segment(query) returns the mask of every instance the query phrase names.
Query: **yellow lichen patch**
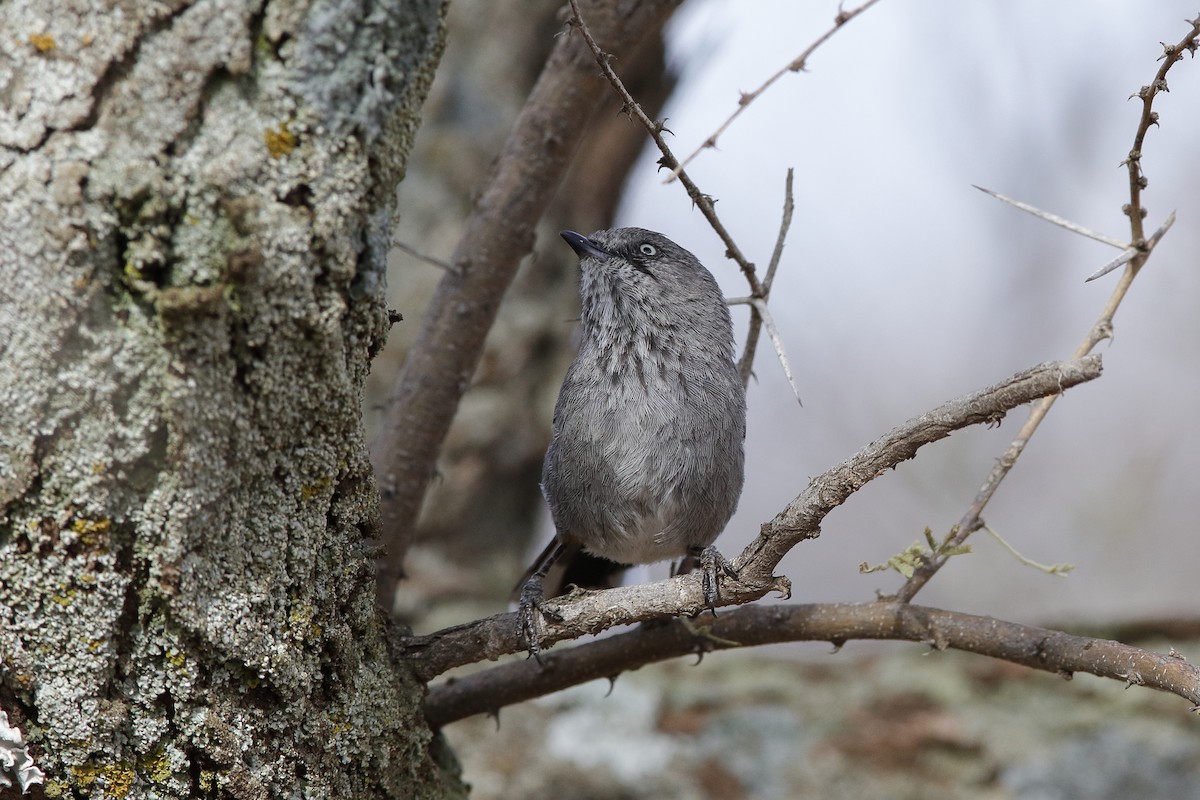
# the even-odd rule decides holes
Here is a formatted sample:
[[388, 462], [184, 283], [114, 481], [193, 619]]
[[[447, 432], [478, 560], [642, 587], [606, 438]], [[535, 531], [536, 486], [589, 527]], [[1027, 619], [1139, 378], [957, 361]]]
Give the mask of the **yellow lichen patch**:
[[109, 535], [112, 523], [108, 517], [93, 519], [76, 518], [71, 525], [71, 530], [78, 535], [81, 543], [91, 550], [100, 551], [105, 550], [109, 543]]
[[124, 798], [129, 794], [136, 776], [135, 772], [131, 767], [119, 764], [105, 765], [96, 765], [86, 764], [79, 766], [73, 767], [72, 771], [79, 787], [88, 790], [99, 779], [103, 779], [105, 797]]
[[276, 129], [269, 129], [264, 132], [264, 138], [269, 154], [272, 158], [279, 158], [290, 154], [294, 149], [297, 143], [297, 138], [288, 128], [286, 121]]
[[302, 500], [310, 500], [324, 497], [334, 482], [332, 478], [326, 477], [320, 479], [314, 483], [302, 485], [300, 492]]
[[176, 650], [171, 650], [165, 653], [165, 660], [175, 668], [182, 672], [187, 662], [186, 655]]
[[71, 604], [77, 593], [76, 589], [64, 587], [64, 591], [60, 594], [53, 594], [48, 598], [53, 602], [65, 608]]
[[51, 51], [57, 46], [54, 38], [51, 34], [45, 33], [30, 34], [28, 38], [29, 43], [40, 52], [45, 53]]
[[160, 748], [140, 760], [140, 764], [145, 774], [155, 783], [160, 783], [168, 779], [172, 773], [169, 755], [164, 748]]
[[81, 536], [102, 534], [106, 534], [111, 527], [111, 519], [105, 517], [93, 520], [82, 518], [76, 518], [72, 523], [71, 530]]

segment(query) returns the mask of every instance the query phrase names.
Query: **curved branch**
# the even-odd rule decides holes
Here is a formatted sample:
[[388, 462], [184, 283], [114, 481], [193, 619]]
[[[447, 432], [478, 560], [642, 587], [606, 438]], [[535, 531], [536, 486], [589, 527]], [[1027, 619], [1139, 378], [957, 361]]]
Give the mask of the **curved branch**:
[[[1099, 355], [1094, 355], [1077, 361], [1048, 363], [1023, 371], [993, 386], [942, 405], [893, 429], [841, 464], [814, 478], [806, 489], [770, 522], [735, 561], [738, 579], [722, 579], [719, 605], [737, 605], [756, 600], [772, 591], [789, 592], [787, 578], [776, 578], [772, 571], [786, 552], [801, 540], [818, 536], [823, 517], [872, 479], [915, 455], [920, 446], [938, 441], [954, 431], [974, 424], [998, 422], [1011, 409], [1100, 376], [1102, 367]], [[699, 574], [689, 574], [656, 583], [597, 591], [582, 591], [546, 601], [545, 628], [540, 639], [543, 646], [621, 625], [681, 615], [697, 615], [706, 607]], [[499, 657], [523, 649], [518, 637], [516, 613], [493, 616], [422, 636], [409, 637], [401, 643], [411, 667], [421, 680], [428, 680], [454, 667]]]
[[1165, 655], [1107, 640], [1096, 639], [985, 617], [901, 603], [876, 602], [861, 604], [753, 605], [726, 612], [697, 630], [697, 624], [679, 620], [647, 626], [543, 657], [544, 667], [531, 660], [514, 662], [432, 687], [426, 702], [426, 717], [434, 729], [477, 713], [496, 713], [499, 708], [595, 679], [614, 676], [644, 664], [707, 651], [793, 641], [830, 641], [836, 646], [857, 639], [921, 641], [941, 651], [949, 648], [985, 655], [1068, 677], [1077, 671], [1171, 692], [1200, 706], [1200, 670], [1175, 653]]
[[735, 566], [743, 580], [759, 580], [770, 572], [788, 550], [800, 541], [819, 535], [821, 523], [826, 515], [869, 481], [915, 455], [920, 446], [943, 439], [955, 430], [974, 424], [998, 423], [1007, 411], [1040, 398], [1057, 396], [1070, 387], [1099, 377], [1103, 365], [1099, 355], [1091, 355], [1076, 360], [1044, 363], [970, 395], [947, 403], [894, 429], [861, 450], [844, 463], [812, 480], [809, 486], [769, 523], [736, 561]]

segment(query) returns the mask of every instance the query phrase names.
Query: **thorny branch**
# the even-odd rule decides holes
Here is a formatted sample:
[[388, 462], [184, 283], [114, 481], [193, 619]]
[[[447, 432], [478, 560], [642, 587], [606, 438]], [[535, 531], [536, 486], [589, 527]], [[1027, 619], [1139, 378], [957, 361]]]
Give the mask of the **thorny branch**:
[[649, 663], [709, 651], [793, 641], [830, 641], [837, 647], [850, 640], [904, 640], [924, 643], [937, 650], [955, 649], [1001, 659], [1070, 678], [1073, 672], [1083, 672], [1174, 693], [1200, 707], [1200, 670], [1176, 653], [1163, 655], [1113, 641], [1081, 636], [984, 617], [901, 603], [878, 602], [859, 604], [755, 605], [736, 608], [700, 625], [677, 620], [638, 628], [543, 657], [544, 667], [531, 660], [516, 661], [432, 687], [426, 702], [426, 717], [434, 729], [478, 713], [495, 713], [502, 707], [599, 678], [608, 678]]
[[[1143, 107], [1133, 146], [1125, 162], [1130, 174], [1130, 201], [1124, 208], [1131, 224], [1131, 246], [1139, 251], [1130, 261], [1099, 316], [1071, 357], [1077, 360], [1089, 353], [1102, 341], [1111, 337], [1115, 314], [1136, 276], [1169, 225], [1169, 221], [1147, 242], [1144, 237], [1143, 220], [1146, 214], [1141, 204], [1141, 191], [1147, 183], [1141, 169], [1142, 148], [1145, 136], [1151, 125], [1158, 124], [1158, 114], [1152, 111], [1152, 102], [1159, 92], [1167, 90], [1165, 76], [1172, 65], [1181, 59], [1184, 51], [1195, 52], [1200, 31], [1200, 16], [1190, 22], [1192, 29], [1177, 45], [1164, 45], [1164, 61], [1151, 84], [1142, 88], [1135, 96], [1142, 98]], [[982, 512], [1018, 459], [1029, 441], [1056, 401], [1058, 396], [1051, 395], [1042, 399], [1031, 408], [1030, 415], [1004, 453], [998, 458], [975, 497], [956, 525], [949, 541], [950, 546], [960, 545], [983, 525]], [[946, 562], [945, 556], [932, 557], [903, 584], [894, 598], [908, 603]]]
[[[580, 10], [578, 0], [570, 0], [573, 17], [568, 23], [578, 29], [607, 80], [622, 99], [625, 111], [644, 126], [663, 155], [659, 163], [665, 168], [674, 169], [680, 164], [664, 140], [663, 133], [666, 129], [663, 123], [651, 119], [624, 85], [610, 65], [610, 55], [601, 49], [584, 19]], [[738, 264], [751, 288], [751, 294], [756, 297], [763, 296], [762, 285], [757, 276], [755, 266], [745, 256], [716, 214], [714, 199], [702, 192], [685, 172], [680, 169], [679, 178], [693, 202], [705, 217], [727, 248], [727, 255]]]
[[[913, 458], [920, 447], [942, 439], [961, 428], [998, 421], [1011, 409], [1097, 378], [1103, 369], [1099, 355], [1092, 355], [1078, 361], [1046, 363], [1022, 372], [987, 388], [946, 403], [891, 430], [843, 462], [811, 480], [810, 485], [771, 521], [733, 563], [739, 579], [722, 579], [719, 606], [737, 605], [758, 599], [772, 591], [788, 593], [787, 579], [774, 577], [773, 568], [797, 542], [818, 536], [824, 517], [869, 482], [904, 461]], [[655, 583], [596, 591], [582, 591], [546, 601], [548, 609], [540, 639], [544, 646], [622, 625], [683, 614], [695, 616], [706, 608], [699, 574], [688, 574]], [[446, 629], [429, 635], [409, 637], [403, 644], [409, 666], [421, 680], [428, 680], [452, 668], [523, 650], [517, 636], [516, 614], [510, 612]]]
[[[920, 569], [893, 600], [854, 605], [744, 606], [700, 625], [676, 619], [547, 655], [545, 667], [529, 661], [508, 664], [431, 688], [426, 714], [434, 728], [471, 715], [661, 659], [720, 648], [810, 639], [840, 643], [857, 638], [904, 639], [979, 653], [1070, 677], [1076, 670], [1172, 692], [1200, 707], [1200, 672], [1175, 653], [1161, 655], [1125, 645], [971, 615], [916, 606], [908, 602], [943, 562], [935, 560]], [[1140, 156], [1142, 139], [1157, 116], [1149, 109], [1153, 96], [1167, 88], [1163, 76], [1185, 49], [1194, 52], [1200, 17], [1180, 45], [1166, 46], [1166, 61], [1151, 87], [1142, 89], [1143, 116], [1129, 161], [1132, 201], [1127, 207], [1138, 255], [1133, 257], [1106, 307], [1071, 360], [1041, 365], [972, 395], [948, 403], [897, 428], [817, 478], [763, 529], [734, 563], [739, 579], [722, 582], [721, 605], [736, 605], [756, 599], [773, 590], [788, 592], [789, 582], [772, 574], [781, 557], [801, 540], [818, 536], [824, 517], [875, 477], [914, 455], [920, 447], [971, 424], [998, 421], [1008, 410], [1040, 398], [1027, 422], [984, 485], [956, 530], [959, 542], [984, 525], [980, 513], [1060, 392], [1100, 375], [1100, 357], [1089, 352], [1111, 334], [1112, 318], [1130, 284], [1170, 222], [1146, 242], [1142, 229]], [[543, 639], [547, 644], [629, 623], [699, 613], [704, 607], [698, 576], [684, 575], [660, 583], [594, 592], [579, 592], [551, 601]], [[427, 680], [457, 666], [518, 651], [514, 614], [505, 614], [403, 641], [402, 645], [419, 679]], [[711, 203], [679, 169], [679, 178], [744, 270], [752, 289], [751, 301], [762, 301], [769, 289], [790, 216], [790, 184], [779, 242], [765, 281], [761, 282], [716, 220]], [[679, 165], [662, 140], [662, 126], [648, 119], [616, 78], [581, 20], [576, 0], [571, 0], [575, 20], [609, 79], [664, 152], [663, 166]]]
[[[779, 231], [765, 277], [762, 283], [764, 296], [768, 296], [782, 256], [787, 234], [791, 224], [794, 210], [794, 196], [793, 192], [794, 170], [789, 168], [786, 175], [784, 204]], [[751, 313], [749, 327], [743, 353], [738, 366], [743, 385], [747, 385], [753, 370], [753, 363], [759, 337], [764, 320], [761, 310], [757, 308]], [[784, 367], [795, 392], [796, 387], [791, 378], [790, 369], [781, 348], [777, 348], [777, 353], [783, 361]], [[749, 298], [752, 303], [757, 298]]]
[[[715, 212], [715, 203], [712, 197], [702, 192], [683, 169], [667, 144], [663, 135], [665, 128], [662, 122], [652, 120], [624, 85], [610, 65], [610, 56], [600, 48], [583, 18], [577, 0], [570, 0], [573, 16], [569, 23], [579, 30], [606, 78], [621, 98], [626, 112], [639, 121], [649, 134], [662, 154], [660, 165], [673, 170], [694, 203], [726, 246], [727, 256], [737, 263], [750, 287], [751, 322], [745, 352], [738, 368], [744, 384], [749, 381], [754, 353], [762, 326], [767, 323], [776, 352], [798, 401], [799, 396], [781, 340], [769, 319], [765, 320], [763, 310], [769, 297], [770, 280], [763, 282], [758, 278], [755, 265], [746, 258]], [[777, 268], [792, 215], [792, 171], [789, 169], [783, 220], [769, 271], [771, 278]]]
[[810, 45], [799, 55], [767, 79], [762, 85], [750, 92], [741, 94], [737, 107], [727, 119], [694, 151], [679, 163], [663, 182], [670, 183], [678, 177], [684, 168], [706, 149], [715, 148], [719, 138], [746, 108], [782, 77], [790, 72], [799, 72], [805, 70], [808, 60], [819, 47], [827, 41], [851, 20], [875, 4], [879, 0], [869, 0], [861, 6], [850, 11], [846, 11], [840, 8], [832, 27]]

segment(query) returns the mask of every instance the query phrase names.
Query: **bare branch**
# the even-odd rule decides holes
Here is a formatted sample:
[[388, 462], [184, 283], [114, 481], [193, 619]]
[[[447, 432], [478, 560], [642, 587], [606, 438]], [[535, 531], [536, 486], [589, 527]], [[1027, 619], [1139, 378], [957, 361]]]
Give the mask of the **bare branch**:
[[[1165, 76], [1170, 67], [1181, 58], [1184, 51], [1194, 51], [1200, 31], [1200, 17], [1189, 22], [1193, 28], [1178, 45], [1165, 47], [1167, 55], [1152, 84], [1143, 88], [1137, 95], [1143, 99], [1143, 108], [1133, 148], [1125, 162], [1130, 174], [1130, 202], [1125, 207], [1131, 226], [1131, 245], [1119, 244], [1137, 249], [1096, 321], [1071, 357], [1081, 359], [1098, 344], [1111, 336], [1116, 312], [1141, 268], [1174, 220], [1173, 213], [1148, 242], [1144, 238], [1143, 220], [1145, 212], [1141, 205], [1141, 190], [1146, 184], [1140, 169], [1140, 162], [1144, 137], [1150, 126], [1157, 123], [1157, 113], [1152, 111], [1152, 102], [1157, 93], [1166, 89]], [[1034, 404], [1028, 418], [1004, 453], [996, 462], [970, 505], [957, 524], [955, 534], [950, 541], [951, 545], [960, 545], [982, 526], [982, 512], [1018, 459], [1058, 397], [1051, 395]], [[896, 594], [896, 599], [909, 602], [946, 562], [945, 557], [934, 557], [910, 577]]]
[[1073, 232], [1120, 249], [1129, 248], [1128, 244], [1119, 240], [1112, 238], [1091, 230], [1052, 213], [1044, 211], [1033, 206], [981, 186], [971, 184], [977, 189], [1003, 202], [1044, 220]]
[[447, 272], [458, 272], [457, 268], [453, 265], [445, 261], [417, 250], [406, 243], [394, 238], [391, 242], [391, 246], [415, 258]]
[[[1141, 203], [1141, 193], [1148, 183], [1140, 167], [1145, 137], [1152, 126], [1158, 124], [1158, 115], [1152, 108], [1154, 99], [1159, 92], [1167, 91], [1166, 76], [1173, 65], [1182, 59], [1185, 51], [1194, 53], [1200, 32], [1200, 15], [1196, 19], [1188, 21], [1192, 28], [1177, 45], [1164, 45], [1164, 58], [1151, 83], [1143, 87], [1134, 95], [1142, 100], [1143, 106], [1132, 147], [1123, 165], [1127, 167], [1129, 178], [1130, 202], [1125, 208], [1130, 220], [1132, 234], [1131, 241], [1135, 246], [1144, 239], [1143, 221], [1146, 212]], [[1130, 270], [1136, 272], [1144, 262], [1144, 258], [1131, 264]]]
[[[738, 578], [722, 580], [719, 605], [737, 605], [760, 598], [771, 591], [789, 592], [788, 580], [773, 575], [774, 568], [789, 549], [802, 540], [818, 536], [825, 516], [868, 482], [915, 455], [919, 447], [944, 438], [956, 430], [976, 424], [997, 422], [1013, 408], [1093, 379], [1101, 375], [1101, 358], [1095, 354], [1077, 361], [1042, 364], [968, 396], [951, 401], [897, 427], [840, 464], [813, 479], [807, 488], [770, 522], [734, 562]], [[699, 574], [688, 574], [656, 583], [590, 592], [580, 592], [547, 601], [548, 614], [540, 639], [544, 645], [634, 622], [699, 613], [706, 608]], [[416, 675], [424, 681], [460, 665], [493, 659], [523, 649], [517, 637], [517, 616], [511, 612], [405, 640], [402, 646]]]
[[[762, 287], [764, 306], [768, 296], [781, 259], [788, 232], [790, 228], [794, 211], [794, 168], [789, 168], [786, 175], [784, 201], [779, 232]], [[747, 298], [747, 302], [752, 306], [752, 311], [743, 354], [739, 362], [739, 370], [743, 385], [748, 385], [753, 369], [753, 364], [763, 320], [753, 302], [754, 298]], [[782, 342], [777, 333], [772, 333], [772, 338], [790, 382], [799, 402], [799, 395], [794, 383], [791, 379], [787, 359], [782, 347]]]
[[[613, 70], [609, 62], [610, 58], [598, 45], [580, 11], [578, 0], [569, 0], [574, 16], [572, 23], [578, 27], [602, 72], [625, 105], [625, 110], [643, 125], [663, 155], [659, 163], [666, 168], [674, 168], [679, 164], [663, 137], [664, 125], [649, 118]], [[737, 262], [750, 286], [752, 295], [762, 297], [763, 291], [754, 266], [744, 255], [716, 214], [714, 200], [701, 191], [686, 173], [680, 170], [679, 178], [693, 202], [726, 246], [727, 256]]]
[[434, 729], [475, 714], [496, 712], [502, 707], [599, 678], [610, 677], [645, 664], [707, 651], [794, 641], [831, 641], [836, 647], [852, 639], [903, 640], [925, 643], [937, 650], [954, 649], [990, 656], [1069, 678], [1078, 671], [1170, 692], [1200, 706], [1200, 670], [1176, 653], [1160, 654], [1112, 641], [1085, 637], [985, 617], [905, 604], [877, 602], [862, 604], [755, 605], [734, 609], [706, 622], [697, 636], [698, 622], [675, 621], [647, 626], [544, 656], [544, 667], [531, 660], [513, 662], [432, 687], [426, 702], [426, 717]]
[[875, 4], [879, 0], [869, 0], [861, 6], [848, 12], [840, 8], [832, 27], [810, 45], [799, 55], [775, 73], [756, 89], [748, 93], [741, 94], [737, 107], [729, 117], [694, 151], [675, 167], [663, 182], [670, 183], [679, 177], [684, 168], [694, 160], [703, 150], [715, 147], [719, 138], [745, 109], [777, 81], [790, 72], [799, 72], [805, 69], [807, 61], [816, 50], [851, 20]]
[[1042, 398], [1057, 396], [1068, 388], [1099, 377], [1103, 364], [1097, 354], [1074, 360], [1045, 363], [1016, 374], [1001, 382], [962, 398], [950, 401], [893, 429], [852, 456], [847, 461], [817, 477], [770, 522], [765, 525], [759, 535], [734, 563], [742, 581], [761, 582], [792, 546], [800, 541], [818, 536], [825, 516], [871, 480], [914, 456], [920, 447], [947, 437], [954, 431], [973, 424], [988, 424], [1000, 421], [1009, 410]]

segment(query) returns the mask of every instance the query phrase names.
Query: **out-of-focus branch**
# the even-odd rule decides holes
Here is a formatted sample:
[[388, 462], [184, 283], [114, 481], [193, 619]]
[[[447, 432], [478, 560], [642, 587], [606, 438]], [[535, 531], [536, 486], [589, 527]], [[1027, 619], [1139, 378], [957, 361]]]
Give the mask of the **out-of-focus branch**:
[[953, 649], [985, 655], [1070, 678], [1077, 671], [1170, 692], [1191, 702], [1194, 710], [1200, 703], [1200, 670], [1174, 651], [1165, 655], [1108, 640], [1085, 637], [985, 617], [901, 603], [877, 602], [862, 604], [750, 605], [730, 611], [704, 623], [675, 621], [638, 627], [631, 631], [543, 656], [544, 666], [530, 659], [511, 663], [432, 687], [426, 702], [426, 717], [434, 729], [475, 714], [497, 712], [501, 707], [600, 678], [611, 677], [642, 665], [695, 653], [792, 641], [830, 641], [837, 647], [850, 640], [904, 640], [925, 643], [938, 650]]
[[[1144, 236], [1143, 220], [1146, 213], [1141, 204], [1141, 191], [1147, 183], [1140, 167], [1144, 138], [1150, 127], [1158, 123], [1158, 114], [1152, 110], [1153, 100], [1159, 92], [1166, 91], [1165, 76], [1172, 65], [1181, 59], [1184, 51], [1195, 52], [1200, 31], [1200, 16], [1190, 22], [1192, 29], [1177, 45], [1164, 45], [1164, 59], [1152, 83], [1135, 94], [1143, 100], [1143, 107], [1133, 146], [1124, 164], [1128, 168], [1130, 177], [1130, 201], [1124, 208], [1131, 225], [1131, 246], [1140, 251], [1129, 262], [1102, 311], [1072, 355], [1072, 359], [1080, 359], [1093, 350], [1099, 343], [1112, 336], [1114, 318], [1134, 279], [1169, 226], [1165, 224], [1148, 242]], [[975, 497], [955, 527], [947, 544], [952, 547], [960, 545], [982, 526], [982, 512], [1014, 465], [1057, 399], [1055, 394], [1042, 399], [1031, 408], [1030, 415], [1004, 453], [998, 458]], [[918, 568], [894, 596], [908, 603], [947, 561], [947, 556], [934, 556], [923, 566]]]
[[[920, 446], [940, 440], [956, 430], [975, 424], [996, 422], [1014, 408], [1098, 377], [1102, 367], [1098, 354], [1080, 360], [1039, 365], [975, 393], [944, 404], [897, 427], [843, 462], [811, 480], [809, 486], [769, 523], [733, 563], [739, 579], [722, 579], [719, 605], [737, 605], [760, 598], [772, 590], [788, 593], [789, 582], [773, 575], [773, 569], [788, 550], [802, 540], [818, 536], [825, 516], [868, 482], [915, 455]], [[706, 608], [699, 574], [689, 574], [657, 583], [591, 592], [581, 592], [546, 601], [545, 628], [539, 640], [545, 645], [622, 625], [685, 614], [696, 615]], [[421, 680], [428, 680], [454, 667], [496, 658], [523, 649], [517, 634], [517, 617], [510, 612], [403, 641], [407, 662]]]
[[[495, 313], [521, 259], [532, 249], [535, 226], [559, 184], [605, 86], [596, 76], [590, 51], [576, 36], [562, 36], [555, 46], [514, 127], [477, 202], [451, 260], [453, 268], [444, 275], [428, 308], [424, 310], [420, 331], [391, 392], [377, 439], [372, 443], [372, 460], [381, 488], [384, 557], [379, 584], [381, 601], [388, 607], [436, 460], [459, 401], [469, 386]], [[595, 37], [614, 50], [632, 48], [647, 31], [656, 31], [681, 0], [648, 0], [623, 9], [612, 3], [597, 2], [588, 6]]]

